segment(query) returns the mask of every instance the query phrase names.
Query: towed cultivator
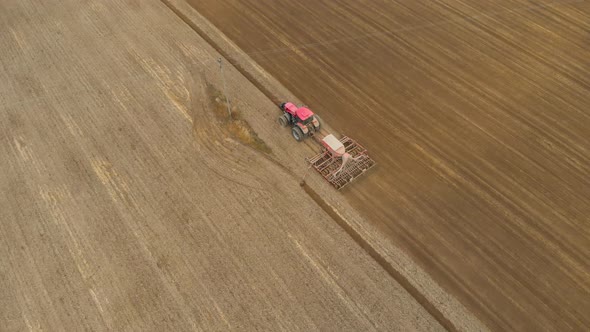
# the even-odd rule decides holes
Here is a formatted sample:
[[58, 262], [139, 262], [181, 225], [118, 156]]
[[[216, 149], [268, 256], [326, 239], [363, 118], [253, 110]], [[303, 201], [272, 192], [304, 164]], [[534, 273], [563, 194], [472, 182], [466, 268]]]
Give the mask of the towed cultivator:
[[341, 189], [363, 174], [377, 163], [369, 157], [365, 148], [349, 137], [344, 136], [338, 140], [334, 135], [330, 134], [318, 140], [323, 146], [322, 151], [317, 155], [307, 160], [313, 168], [317, 171], [329, 182], [337, 189]]
[[329, 134], [320, 138], [320, 134], [321, 122], [319, 117], [306, 107], [297, 107], [292, 103], [284, 103], [279, 106], [284, 113], [279, 117], [279, 123], [284, 127], [291, 125], [293, 137], [298, 141], [302, 141], [307, 137], [314, 137], [317, 142], [321, 144], [323, 150], [318, 154], [311, 158], [307, 158], [308, 163], [339, 191], [374, 166], [376, 162], [368, 156], [366, 149], [359, 144], [354, 140], [346, 136], [338, 139], [333, 135]]

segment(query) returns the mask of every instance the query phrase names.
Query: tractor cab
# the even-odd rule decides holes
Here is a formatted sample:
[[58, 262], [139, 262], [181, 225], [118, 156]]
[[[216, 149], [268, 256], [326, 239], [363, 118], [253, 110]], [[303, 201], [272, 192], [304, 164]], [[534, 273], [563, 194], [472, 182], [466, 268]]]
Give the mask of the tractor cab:
[[279, 106], [284, 113], [278, 119], [280, 125], [284, 127], [291, 126], [293, 136], [297, 141], [301, 141], [307, 137], [311, 136], [315, 133], [320, 131], [321, 127], [321, 122], [319, 116], [315, 115], [310, 109], [304, 106], [299, 107], [290, 102], [285, 102]]
[[306, 125], [313, 121], [314, 114], [310, 109], [303, 107], [301, 107], [297, 109], [295, 114], [296, 122], [301, 123]]
[[293, 119], [292, 123], [302, 123], [306, 124], [312, 120], [314, 114], [309, 108], [305, 107], [298, 107], [294, 104], [290, 102], [285, 103], [281, 104], [281, 109], [286, 113]]

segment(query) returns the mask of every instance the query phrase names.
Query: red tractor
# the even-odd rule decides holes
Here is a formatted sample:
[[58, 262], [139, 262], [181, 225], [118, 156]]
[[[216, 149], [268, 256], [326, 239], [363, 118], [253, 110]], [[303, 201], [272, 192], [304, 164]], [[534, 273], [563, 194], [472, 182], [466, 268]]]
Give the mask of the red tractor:
[[321, 130], [321, 121], [318, 115], [315, 115], [308, 107], [298, 107], [294, 104], [290, 102], [285, 102], [280, 105], [281, 110], [284, 112], [278, 119], [280, 125], [283, 127], [292, 126], [292, 135], [297, 141], [301, 141]]

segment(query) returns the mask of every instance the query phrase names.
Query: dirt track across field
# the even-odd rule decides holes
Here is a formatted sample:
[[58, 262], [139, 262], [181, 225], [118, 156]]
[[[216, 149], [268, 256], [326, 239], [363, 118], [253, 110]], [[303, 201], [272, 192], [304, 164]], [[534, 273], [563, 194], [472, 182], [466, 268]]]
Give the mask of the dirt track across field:
[[508, 1], [299, 1], [247, 0], [233, 1], [191, 0], [191, 4], [261, 65], [338, 130], [356, 138], [369, 148], [381, 168], [345, 192], [346, 197], [389, 237], [392, 245], [402, 247], [446, 288], [495, 330], [588, 330], [590, 325], [590, 142], [590, 2], [584, 0], [545, 2]]
[[[274, 127], [259, 133], [275, 152], [268, 156], [231, 138], [212, 112], [207, 84], [216, 83], [204, 64], [220, 55], [158, 0], [50, 1], [7, 0], [0, 5], [0, 331], [45, 330], [147, 331], [234, 330], [440, 331], [445, 330], [299, 187], [299, 179], [274, 159], [300, 155], [306, 146], [294, 147], [289, 136], [277, 136]], [[232, 93], [246, 96], [235, 103], [253, 126], [275, 122], [260, 115], [276, 113], [276, 106], [229, 65], [225, 70]], [[206, 68], [198, 76], [195, 67]]]

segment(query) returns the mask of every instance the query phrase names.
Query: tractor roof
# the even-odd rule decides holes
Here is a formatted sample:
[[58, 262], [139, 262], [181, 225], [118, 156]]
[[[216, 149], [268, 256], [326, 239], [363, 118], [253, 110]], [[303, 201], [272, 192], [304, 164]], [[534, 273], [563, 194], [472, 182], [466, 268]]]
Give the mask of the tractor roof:
[[314, 114], [310, 109], [303, 107], [301, 107], [297, 109], [297, 117], [302, 120], [305, 120], [314, 115]]

